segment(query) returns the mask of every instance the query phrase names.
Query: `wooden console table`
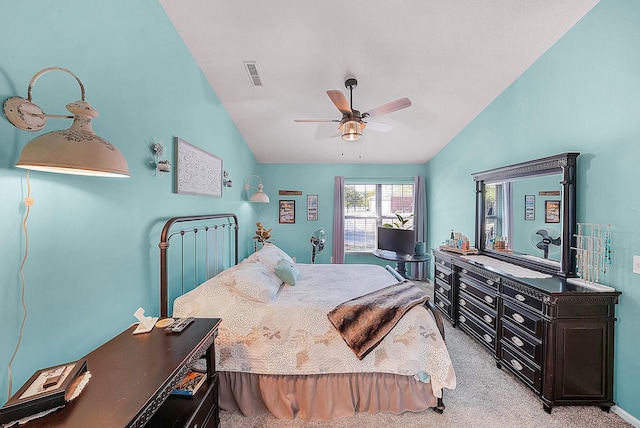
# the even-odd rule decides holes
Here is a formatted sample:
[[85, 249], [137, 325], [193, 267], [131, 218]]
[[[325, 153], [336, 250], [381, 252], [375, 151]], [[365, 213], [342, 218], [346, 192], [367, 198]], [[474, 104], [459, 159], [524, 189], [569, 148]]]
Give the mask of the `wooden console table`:
[[[180, 334], [166, 334], [164, 329], [155, 328], [149, 333], [133, 335], [134, 327], [128, 329], [86, 356], [91, 379], [79, 397], [59, 411], [25, 424], [27, 428], [46, 427], [75, 427], [79, 428], [94, 427], [108, 428], [137, 427], [217, 427], [219, 423], [218, 404], [218, 376], [215, 370], [214, 341], [220, 320], [215, 318], [197, 319]], [[206, 355], [208, 378], [194, 397], [169, 396], [171, 392], [193, 363]]]

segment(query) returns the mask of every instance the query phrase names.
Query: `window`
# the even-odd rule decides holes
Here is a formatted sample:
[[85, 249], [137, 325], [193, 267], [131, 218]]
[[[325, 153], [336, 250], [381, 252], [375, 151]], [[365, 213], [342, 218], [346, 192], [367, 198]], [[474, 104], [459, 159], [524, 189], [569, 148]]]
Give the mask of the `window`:
[[[345, 184], [344, 192], [345, 196], [344, 207], [344, 234], [345, 252], [369, 252], [377, 249], [377, 227], [397, 220], [396, 213], [406, 218], [413, 214], [413, 184]], [[405, 227], [410, 228], [413, 224], [412, 216]]]

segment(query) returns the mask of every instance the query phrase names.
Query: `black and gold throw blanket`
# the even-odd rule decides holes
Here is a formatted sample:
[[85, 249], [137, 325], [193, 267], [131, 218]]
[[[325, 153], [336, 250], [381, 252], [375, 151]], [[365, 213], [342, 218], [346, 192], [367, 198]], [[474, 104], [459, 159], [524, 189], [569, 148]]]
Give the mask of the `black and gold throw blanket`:
[[424, 303], [428, 298], [426, 293], [410, 281], [406, 280], [398, 283], [350, 300], [340, 304], [328, 313], [329, 320], [337, 330], [354, 353], [361, 360], [380, 343], [408, 310], [417, 305]]

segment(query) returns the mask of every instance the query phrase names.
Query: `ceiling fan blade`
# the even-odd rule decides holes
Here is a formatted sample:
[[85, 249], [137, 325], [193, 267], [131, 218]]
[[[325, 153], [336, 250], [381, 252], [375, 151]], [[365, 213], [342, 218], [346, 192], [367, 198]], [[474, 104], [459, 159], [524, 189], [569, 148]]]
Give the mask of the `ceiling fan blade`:
[[339, 90], [327, 90], [326, 92], [329, 97], [334, 104], [338, 109], [338, 110], [344, 114], [352, 115], [352, 111], [350, 106], [343, 92]]
[[387, 132], [389, 131], [394, 128], [390, 125], [385, 124], [377, 122], [366, 121], [366, 127], [373, 130], [381, 132]]
[[340, 122], [340, 120], [334, 119], [294, 119], [294, 122]]
[[412, 104], [408, 97], [404, 97], [399, 99], [398, 99], [371, 109], [363, 113], [361, 117], [371, 117], [378, 116], [386, 114], [400, 110], [411, 106]]

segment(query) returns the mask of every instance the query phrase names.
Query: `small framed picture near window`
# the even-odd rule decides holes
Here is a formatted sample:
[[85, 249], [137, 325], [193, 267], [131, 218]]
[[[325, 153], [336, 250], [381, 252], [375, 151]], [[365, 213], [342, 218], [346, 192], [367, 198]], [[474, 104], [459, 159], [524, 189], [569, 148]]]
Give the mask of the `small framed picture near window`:
[[318, 219], [318, 195], [307, 195], [307, 220], [310, 221], [317, 221]]
[[279, 200], [279, 224], [295, 224], [295, 200]]
[[535, 195], [525, 195], [525, 214], [524, 219], [527, 220], [535, 220]]
[[545, 203], [545, 223], [560, 223], [560, 200], [546, 200]]
[[222, 182], [223, 164], [222, 159], [186, 142], [176, 136], [175, 141], [175, 156], [177, 164], [175, 171], [175, 192], [179, 194], [185, 194], [218, 197], [222, 197]]

